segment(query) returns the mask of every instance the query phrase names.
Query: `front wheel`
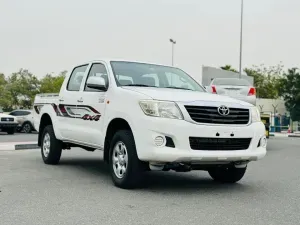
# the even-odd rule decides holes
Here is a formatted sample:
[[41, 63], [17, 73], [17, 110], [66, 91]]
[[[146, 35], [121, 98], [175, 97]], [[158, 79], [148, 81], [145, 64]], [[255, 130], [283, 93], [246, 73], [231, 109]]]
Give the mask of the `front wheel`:
[[125, 189], [132, 189], [137, 187], [141, 182], [142, 178], [142, 174], [144, 170], [143, 163], [139, 160], [137, 155], [136, 148], [133, 135], [130, 130], [121, 130], [116, 132], [112, 139], [109, 152], [109, 166], [112, 179], [115, 186]]
[[28, 122], [26, 122], [22, 127], [21, 131], [23, 131], [25, 133], [31, 133], [32, 131], [32, 125]]
[[12, 135], [14, 134], [16, 129], [14, 128], [8, 128], [7, 130], [7, 134]]
[[217, 167], [212, 169], [208, 171], [209, 175], [216, 181], [224, 183], [235, 183], [242, 179], [246, 171], [247, 167], [243, 168], [237, 168], [233, 166], [224, 166], [220, 167]]
[[42, 138], [41, 146], [41, 150], [42, 158], [45, 164], [50, 164], [54, 165], [59, 163], [62, 151], [62, 142], [56, 138], [52, 125], [48, 125], [43, 131]]

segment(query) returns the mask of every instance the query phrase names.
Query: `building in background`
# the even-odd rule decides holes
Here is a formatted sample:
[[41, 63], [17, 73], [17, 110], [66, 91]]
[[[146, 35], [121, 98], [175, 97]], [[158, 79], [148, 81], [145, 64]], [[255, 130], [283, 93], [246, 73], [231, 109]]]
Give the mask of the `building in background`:
[[262, 114], [266, 115], [266, 114], [270, 116], [270, 132], [287, 132], [290, 122], [290, 117], [288, 112], [286, 109], [284, 100], [280, 99], [269, 99], [257, 98], [256, 106], [260, 111]]
[[[239, 78], [239, 73], [234, 72], [220, 69], [221, 68], [217, 68], [206, 66], [202, 66], [202, 76], [201, 83], [203, 86], [207, 86], [211, 83], [212, 79], [217, 78]], [[255, 84], [254, 83], [254, 81], [253, 77], [248, 76], [244, 74], [242, 74], [242, 79], [244, 79], [250, 82], [251, 85]]]

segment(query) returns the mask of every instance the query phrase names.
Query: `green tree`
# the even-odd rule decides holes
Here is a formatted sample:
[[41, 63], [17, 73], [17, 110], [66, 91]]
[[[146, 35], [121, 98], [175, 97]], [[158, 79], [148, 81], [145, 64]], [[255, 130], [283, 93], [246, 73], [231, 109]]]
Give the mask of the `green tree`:
[[279, 87], [283, 72], [283, 66], [280, 64], [273, 66], [267, 67], [262, 64], [262, 65], [258, 66], [254, 66], [251, 68], [245, 68], [244, 71], [248, 76], [252, 76], [254, 79], [254, 85], [256, 88], [257, 93], [257, 97], [262, 98], [266, 98], [277, 99], [279, 96]]
[[2, 86], [6, 85], [7, 81], [6, 82], [5, 75], [2, 73], [0, 73], [0, 86]]
[[231, 67], [233, 66], [226, 64], [228, 65], [226, 65], [222, 67], [219, 67], [223, 70], [225, 70], [234, 72], [238, 73], [239, 72], [235, 69]]
[[8, 90], [7, 89], [7, 81], [4, 74], [0, 73], [0, 108], [1, 108], [5, 111], [10, 111], [12, 108], [11, 102], [12, 102], [11, 96]]
[[290, 113], [292, 120], [296, 121], [300, 121], [300, 76], [299, 69], [297, 68], [290, 68], [292, 69], [288, 69], [287, 73], [284, 73], [284, 76], [281, 78], [280, 83], [279, 93], [284, 99], [286, 108]]
[[35, 76], [27, 70], [25, 69], [21, 69], [17, 72], [12, 74], [8, 77], [7, 85], [6, 86], [7, 90], [11, 96], [11, 103], [12, 107], [31, 108], [33, 100], [36, 94], [39, 93], [40, 83], [40, 82], [36, 76]]
[[62, 71], [58, 76], [54, 76], [50, 74], [48, 74], [43, 78], [41, 80], [40, 85], [41, 83], [40, 89], [40, 93], [55, 93], [59, 92], [62, 84], [64, 80], [65, 76], [67, 72], [68, 71]]

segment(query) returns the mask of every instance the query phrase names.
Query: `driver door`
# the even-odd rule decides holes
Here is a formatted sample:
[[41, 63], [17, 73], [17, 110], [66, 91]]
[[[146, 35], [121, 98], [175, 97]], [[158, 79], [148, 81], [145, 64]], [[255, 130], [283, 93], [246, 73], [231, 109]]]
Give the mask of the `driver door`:
[[78, 126], [81, 131], [80, 134], [80, 142], [89, 145], [103, 147], [101, 146], [104, 142], [103, 139], [105, 135], [102, 130], [106, 104], [107, 98], [107, 94], [108, 90], [104, 91], [94, 89], [87, 87], [86, 83], [88, 78], [92, 76], [98, 76], [104, 78], [106, 83], [106, 87], [109, 87], [109, 79], [106, 64], [98, 62], [92, 64], [88, 73], [84, 80], [84, 84], [80, 92], [80, 98], [81, 102], [77, 104], [77, 111], [80, 115], [81, 119], [78, 120]]

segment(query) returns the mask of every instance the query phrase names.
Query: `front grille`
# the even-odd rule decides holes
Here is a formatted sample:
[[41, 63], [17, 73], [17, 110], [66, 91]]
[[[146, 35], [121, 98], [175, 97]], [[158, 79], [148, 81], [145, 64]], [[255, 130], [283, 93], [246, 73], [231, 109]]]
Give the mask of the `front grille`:
[[191, 149], [196, 150], [205, 150], [214, 151], [218, 150], [219, 151], [240, 150], [244, 150], [248, 149], [251, 141], [251, 138], [214, 138], [194, 137], [189, 137], [189, 140]]
[[229, 114], [225, 116], [219, 114], [218, 111], [218, 107], [198, 106], [188, 106], [186, 105], [185, 107], [187, 111], [192, 119], [193, 120], [199, 123], [216, 124], [232, 124], [243, 125], [248, 124], [250, 118], [249, 113], [249, 109], [233, 108], [229, 108]]
[[2, 120], [0, 121], [5, 122], [13, 122], [14, 120], [14, 118], [4, 118], [6, 117], [0, 119]]

